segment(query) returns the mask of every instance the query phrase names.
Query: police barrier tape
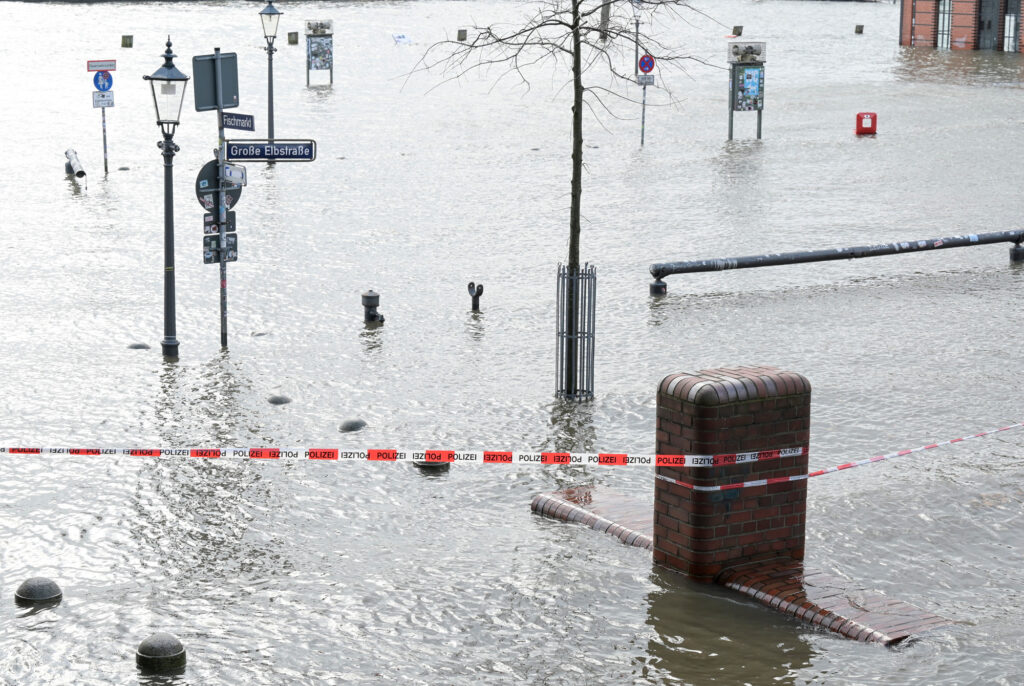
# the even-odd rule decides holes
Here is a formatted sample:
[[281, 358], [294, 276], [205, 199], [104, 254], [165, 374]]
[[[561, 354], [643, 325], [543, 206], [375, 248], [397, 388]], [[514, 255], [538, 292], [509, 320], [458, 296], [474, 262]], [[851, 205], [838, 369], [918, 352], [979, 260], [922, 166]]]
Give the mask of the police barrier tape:
[[1006, 426], [961, 437], [864, 459], [814, 471], [807, 474], [784, 477], [776, 477], [722, 485], [704, 486], [694, 484], [675, 479], [658, 473], [655, 478], [697, 491], [719, 491], [762, 486], [804, 480], [818, 476], [878, 462], [919, 452], [983, 437], [1000, 432], [1022, 427], [1024, 423], [1015, 423]]
[[[605, 466], [642, 465], [664, 467], [706, 467], [735, 465], [803, 455], [802, 447], [743, 453], [710, 455], [630, 455], [622, 453], [605, 453], [583, 454], [560, 452], [411, 450], [375, 449], [360, 451], [346, 451], [332, 448], [312, 449], [244, 448], [217, 449], [191, 448], [163, 449], [114, 448], [48, 448], [0, 447], [0, 455], [112, 455], [150, 457], [183, 457], [294, 460], [358, 460], [399, 462], [568, 465], [590, 465]], [[659, 474], [655, 478], [698, 491], [718, 491], [761, 486], [802, 480], [983, 437], [1024, 426], [1024, 422], [1009, 425], [961, 437], [847, 463], [801, 475], [761, 479], [714, 486], [700, 486]]]
[[803, 455], [802, 447], [743, 453], [710, 455], [630, 455], [622, 453], [601, 453], [585, 454], [562, 452], [478, 451], [373, 449], [360, 451], [349, 451], [333, 448], [284, 449], [272, 448], [232, 448], [228, 449], [190, 448], [163, 449], [113, 448], [0, 448], [0, 454], [37, 455], [102, 455], [152, 457], [184, 457], [291, 460], [351, 460], [442, 463], [576, 465], [620, 466], [631, 465], [686, 467], [706, 467], [742, 464]]

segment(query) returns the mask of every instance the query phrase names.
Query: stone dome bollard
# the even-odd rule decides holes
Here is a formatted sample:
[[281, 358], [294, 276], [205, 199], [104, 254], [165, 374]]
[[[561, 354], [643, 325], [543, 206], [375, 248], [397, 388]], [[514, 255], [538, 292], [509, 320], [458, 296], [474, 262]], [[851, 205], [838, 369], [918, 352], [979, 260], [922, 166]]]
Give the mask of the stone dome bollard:
[[141, 642], [136, 650], [136, 663], [139, 668], [147, 672], [156, 673], [171, 673], [182, 670], [186, 665], [186, 651], [179, 639], [169, 633], [155, 633]]
[[59, 603], [62, 598], [62, 591], [54, 581], [44, 577], [34, 577], [28, 579], [21, 584], [15, 592], [15, 600], [16, 604], [23, 607]]

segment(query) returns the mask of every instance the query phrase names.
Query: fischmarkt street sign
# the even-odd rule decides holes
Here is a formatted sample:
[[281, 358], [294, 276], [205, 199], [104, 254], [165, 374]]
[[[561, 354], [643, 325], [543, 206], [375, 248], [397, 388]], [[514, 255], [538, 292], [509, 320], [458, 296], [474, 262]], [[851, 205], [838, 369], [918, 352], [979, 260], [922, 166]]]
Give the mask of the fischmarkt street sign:
[[225, 142], [225, 159], [231, 161], [279, 162], [288, 161], [313, 161], [316, 157], [316, 140], [307, 140], [255, 139], [253, 140], [229, 140]]

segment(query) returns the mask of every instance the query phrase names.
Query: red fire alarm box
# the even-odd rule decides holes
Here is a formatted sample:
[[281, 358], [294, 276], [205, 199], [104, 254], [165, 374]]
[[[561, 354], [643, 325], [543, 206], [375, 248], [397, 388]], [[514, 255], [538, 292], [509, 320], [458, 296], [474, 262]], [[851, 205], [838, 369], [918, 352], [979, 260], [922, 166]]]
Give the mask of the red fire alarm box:
[[856, 115], [856, 135], [876, 134], [877, 122], [877, 117], [876, 113], [870, 112], [861, 112]]

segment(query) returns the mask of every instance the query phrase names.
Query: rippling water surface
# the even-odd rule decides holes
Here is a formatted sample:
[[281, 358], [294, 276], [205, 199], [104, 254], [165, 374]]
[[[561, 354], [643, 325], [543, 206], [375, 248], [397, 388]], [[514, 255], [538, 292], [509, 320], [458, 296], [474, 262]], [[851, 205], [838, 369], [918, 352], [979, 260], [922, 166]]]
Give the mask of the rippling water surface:
[[[266, 135], [266, 65], [256, 3], [6, 4], [0, 55], [7, 81], [0, 160], [3, 214], [0, 220], [0, 443], [6, 446], [314, 446], [651, 452], [655, 387], [667, 373], [726, 365], [772, 364], [805, 374], [814, 386], [810, 460], [814, 469], [1020, 421], [1021, 281], [1003, 246], [804, 266], [668, 277], [668, 296], [649, 299], [647, 266], [656, 262], [859, 245], [1020, 227], [1021, 57], [897, 47], [898, 5], [734, 0], [695, 4], [708, 15], [659, 16], [652, 30], [700, 60], [656, 71], [659, 87], [648, 92], [646, 146], [639, 148], [639, 105], [614, 100], [586, 120], [583, 256], [599, 268], [596, 400], [576, 407], [554, 401], [554, 273], [567, 248], [570, 106], [564, 70], [535, 69], [528, 90], [494, 70], [441, 85], [440, 73], [409, 75], [428, 45], [465, 25], [518, 21], [528, 3], [467, 1], [285, 3], [275, 60], [276, 135], [318, 140], [318, 160], [308, 164], [249, 165], [249, 183], [237, 208], [240, 260], [229, 266], [229, 351], [219, 349], [218, 270], [200, 262], [201, 216], [192, 181], [216, 145], [215, 115], [185, 105], [175, 166], [179, 363], [162, 361], [163, 173], [145, 75], [156, 71], [169, 32], [182, 70], [215, 47], [238, 54], [241, 107]], [[839, 639], [651, 566], [649, 555], [587, 529], [530, 515], [531, 496], [571, 484], [597, 483], [649, 501], [652, 475], [643, 469], [465, 467], [435, 476], [397, 465], [330, 463], [280, 464], [85, 457], [6, 457], [0, 469], [0, 684], [680, 683], [1017, 683], [1022, 665], [1022, 430], [813, 480], [809, 488], [808, 563], [956, 621], [892, 651]], [[726, 142], [725, 33], [735, 24], [769, 44], [763, 141], [754, 140], [755, 116], [736, 114], [736, 141]], [[308, 19], [334, 20], [334, 88], [305, 86], [303, 52], [282, 39]], [[132, 655], [140, 640], [158, 629], [179, 635], [190, 653], [186, 675], [165, 680], [137, 676]], [[111, 173], [103, 175], [100, 121], [85, 60], [117, 58], [116, 106], [107, 112]], [[56, 608], [32, 614], [9, 603], [17, 584], [35, 574], [58, 579], [66, 599]], [[359, 295], [370, 287], [381, 293], [382, 329], [364, 330]], [[89, 174], [87, 185], [68, 182], [61, 169], [68, 147], [76, 148]], [[877, 111], [879, 136], [855, 138], [854, 114]], [[468, 281], [485, 283], [481, 314], [469, 312]], [[340, 422], [359, 417], [369, 425], [357, 434], [339, 433]], [[134, 49], [119, 48], [121, 34], [134, 35]]]

